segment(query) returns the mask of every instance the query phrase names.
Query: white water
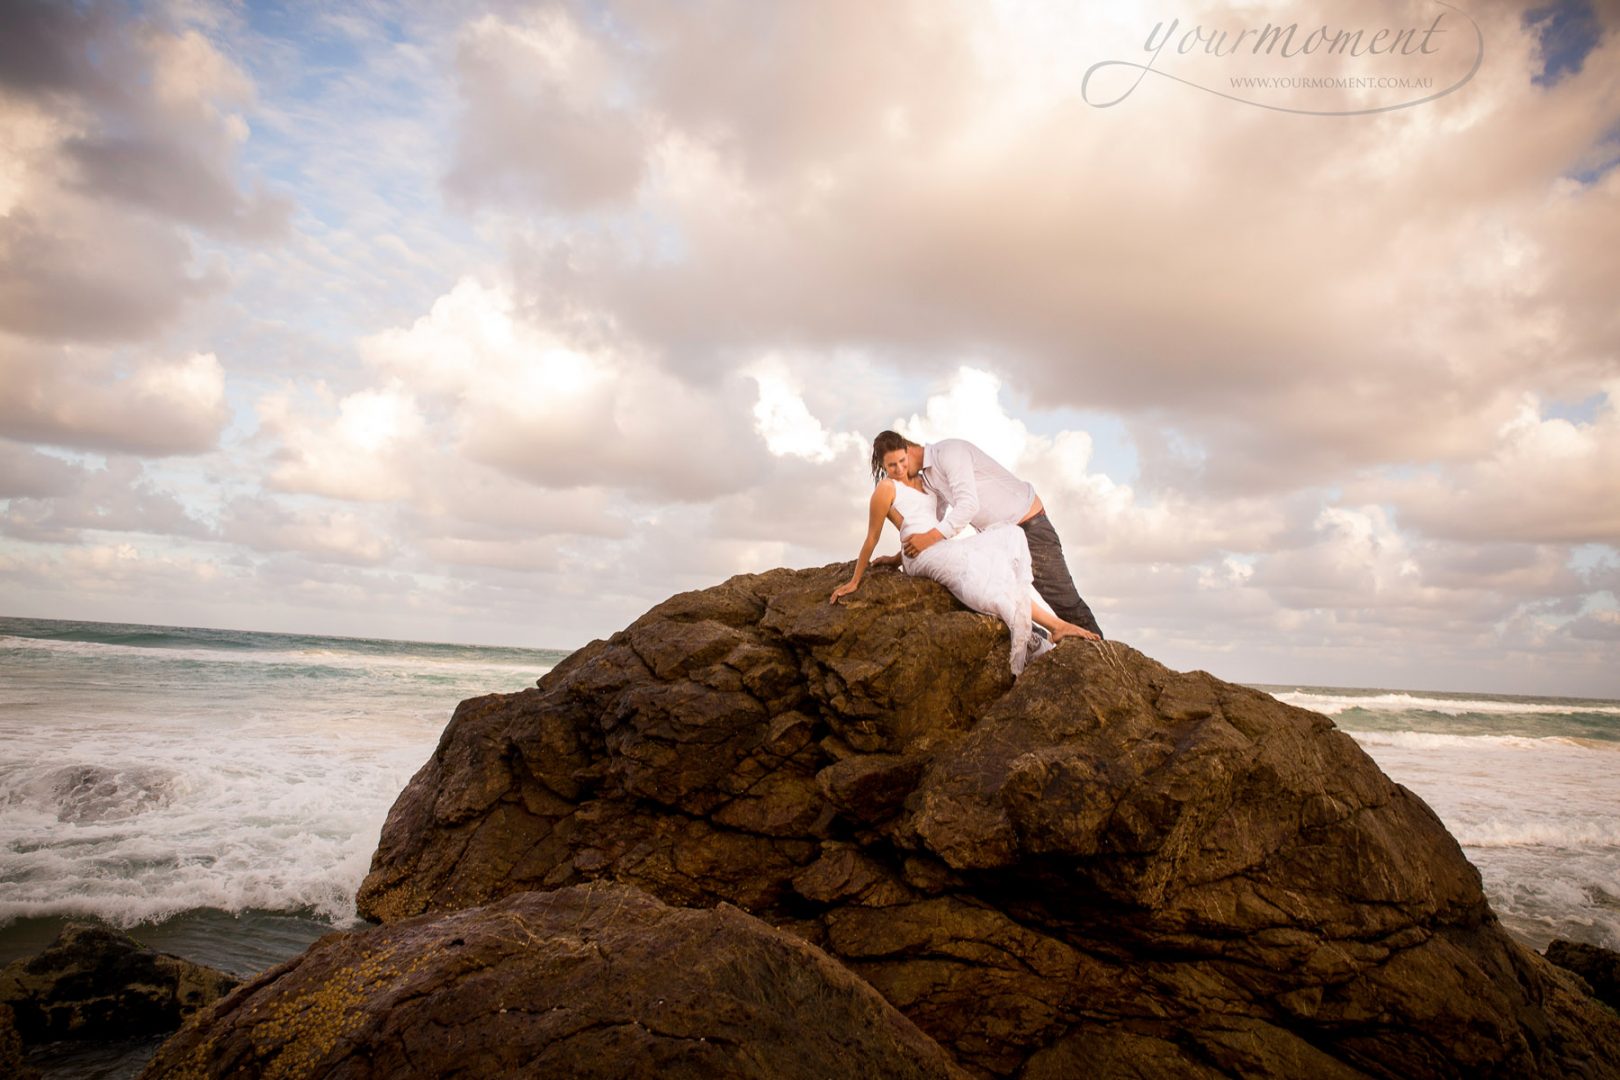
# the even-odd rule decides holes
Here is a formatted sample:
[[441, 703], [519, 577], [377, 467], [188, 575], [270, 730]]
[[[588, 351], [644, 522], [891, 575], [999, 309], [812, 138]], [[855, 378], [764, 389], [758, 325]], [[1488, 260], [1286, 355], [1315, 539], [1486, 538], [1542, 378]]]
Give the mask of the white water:
[[1391, 777], [1423, 798], [1434, 809], [1480, 872], [1491, 904], [1508, 928], [1538, 949], [1557, 936], [1620, 948], [1620, 706], [1612, 702], [1510, 699], [1498, 696], [1297, 690], [1277, 694], [1279, 699], [1331, 715]]
[[1349, 709], [1390, 712], [1431, 712], [1454, 716], [1466, 715], [1541, 716], [1582, 713], [1620, 717], [1620, 704], [1553, 700], [1503, 700], [1499, 698], [1471, 698], [1463, 696], [1432, 696], [1400, 692], [1377, 693], [1362, 695], [1340, 695], [1327, 691], [1292, 691], [1274, 695], [1280, 700], [1331, 716], [1337, 715]]
[[66, 740], [61, 731], [5, 730], [9, 761], [0, 766], [0, 921], [26, 915], [94, 915], [125, 927], [195, 908], [307, 910], [338, 923], [353, 918], [353, 890], [365, 871], [386, 811], [408, 779], [430, 754], [443, 720], [370, 722], [363, 719], [259, 714], [228, 722], [192, 717], [132, 725], [115, 717], [80, 724]]
[[126, 927], [200, 909], [302, 912], [340, 926], [354, 919], [354, 893], [366, 871], [387, 811], [414, 772], [427, 761], [458, 700], [531, 686], [559, 655], [536, 652], [527, 664], [512, 661], [510, 649], [494, 659], [410, 654], [410, 648], [271, 635], [257, 649], [216, 649], [207, 631], [193, 644], [156, 648], [110, 643], [0, 638], [0, 925], [32, 916], [92, 916]]

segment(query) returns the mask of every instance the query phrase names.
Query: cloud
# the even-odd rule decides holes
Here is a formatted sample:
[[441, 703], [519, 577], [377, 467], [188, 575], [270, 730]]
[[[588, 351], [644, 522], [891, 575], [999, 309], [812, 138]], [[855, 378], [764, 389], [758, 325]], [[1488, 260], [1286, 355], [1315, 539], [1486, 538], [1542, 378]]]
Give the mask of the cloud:
[[1355, 486], [1362, 493], [1378, 492], [1400, 510], [1402, 521], [1428, 535], [1461, 540], [1514, 540], [1537, 542], [1620, 544], [1620, 478], [1613, 464], [1620, 460], [1620, 383], [1610, 383], [1603, 404], [1588, 424], [1544, 415], [1535, 397], [1525, 397], [1517, 414], [1499, 427], [1497, 445], [1487, 457], [1409, 479], [1380, 479]]
[[[413, 464], [418, 457], [426, 424], [411, 393], [395, 381], [384, 386], [360, 390], [333, 403], [335, 416], [314, 423], [286, 394], [272, 394], [260, 400], [258, 409], [263, 430], [281, 441], [268, 482], [281, 491], [309, 493], [356, 501], [386, 501], [404, 498], [412, 489]], [[322, 385], [317, 396], [330, 403], [331, 396]]]
[[397, 552], [390, 515], [324, 507], [291, 506], [273, 499], [236, 498], [226, 506], [221, 529], [222, 539], [262, 552], [292, 551], [318, 560], [368, 566], [387, 562]]
[[1379, 607], [1422, 605], [1426, 599], [1421, 566], [1392, 518], [1379, 507], [1327, 506], [1316, 517], [1314, 542], [1300, 548], [1272, 554], [1257, 566], [1247, 583], [1266, 590], [1277, 602], [1291, 609], [1355, 611]]
[[40, 580], [56, 581], [77, 594], [122, 594], [128, 592], [144, 593], [149, 597], [160, 595], [164, 589], [184, 585], [208, 584], [218, 576], [218, 568], [213, 562], [181, 556], [149, 554], [132, 542], [122, 542], [68, 547], [50, 555], [28, 559], [11, 556], [0, 569], [0, 574], [36, 586]]
[[[215, 163], [193, 148], [157, 139], [139, 140], [121, 136], [73, 139], [64, 146], [68, 158], [77, 168], [79, 189], [92, 197], [117, 199], [178, 221], [226, 231], [251, 239], [274, 237], [284, 229], [291, 204], [260, 191], [245, 197]], [[185, 177], [190, 183], [177, 183], [176, 177]]]
[[548, 6], [509, 22], [493, 14], [474, 19], [463, 29], [457, 59], [462, 95], [470, 103], [460, 130], [456, 161], [445, 182], [449, 191], [467, 200], [491, 199], [560, 210], [579, 210], [624, 198], [635, 189], [643, 169], [645, 125], [637, 113], [614, 100], [625, 93], [605, 48], [565, 9]]
[[0, 82], [0, 141], [7, 147], [0, 184], [0, 330], [31, 337], [80, 341], [119, 341], [149, 337], [176, 317], [184, 304], [223, 286], [216, 272], [196, 270], [188, 227], [241, 240], [263, 241], [285, 233], [291, 203], [258, 185], [245, 192], [235, 179], [240, 146], [249, 133], [241, 111], [252, 104], [252, 82], [197, 29], [114, 9], [27, 2], [6, 5], [0, 19], [7, 75]]
[[584, 544], [596, 545], [625, 538], [631, 530], [630, 517], [640, 509], [617, 492], [602, 488], [547, 489], [519, 480], [497, 471], [450, 457], [431, 460], [419, 490], [400, 524], [401, 531], [425, 544], [431, 540], [467, 540], [482, 544], [510, 543], [520, 545], [536, 539], [570, 538]]
[[440, 435], [467, 457], [532, 483], [553, 488], [612, 486], [641, 497], [695, 500], [736, 489], [759, 472], [749, 453], [738, 453], [756, 438], [747, 422], [748, 381], [736, 376], [717, 387], [695, 387], [613, 341], [577, 340], [570, 333], [528, 321], [507, 290], [464, 279], [408, 328], [396, 328], [365, 338], [359, 347], [367, 365], [399, 385], [415, 387], [434, 402]]
[[174, 319], [187, 303], [215, 293], [222, 283], [215, 273], [191, 271], [189, 245], [173, 227], [114, 211], [104, 205], [68, 200], [57, 206], [42, 206], [32, 199], [0, 219], [0, 333], [49, 341], [112, 342], [147, 338]]
[[1002, 399], [1003, 379], [991, 372], [964, 365], [939, 391], [927, 399], [924, 412], [896, 422], [896, 429], [919, 443], [954, 437], [970, 440], [1034, 485], [1069, 550], [1081, 550], [1086, 559], [1110, 562], [1176, 562], [1197, 564], [1229, 551], [1248, 552], [1273, 549], [1291, 529], [1300, 528], [1317, 505], [1315, 499], [1268, 499], [1234, 495], [1211, 497], [1164, 485], [1147, 495], [1132, 484], [1092, 468], [1093, 439], [1085, 430], [1061, 430], [1051, 435], [1037, 435], [1010, 413]]
[[1565, 629], [1565, 633], [1576, 639], [1604, 642], [1620, 642], [1620, 612], [1612, 609], [1594, 611], [1571, 622]]
[[[924, 415], [915, 414], [898, 424], [897, 429], [915, 442], [927, 443], [947, 438], [962, 438], [973, 442], [993, 458], [1015, 468], [1032, 451], [1031, 437], [1024, 423], [1007, 414], [999, 398], [1003, 383], [994, 373], [965, 366], [959, 369], [943, 391], [928, 398]], [[1082, 473], [1091, 453], [1089, 436], [1076, 432], [1070, 445], [1078, 458], [1077, 467]]]
[[83, 43], [114, 34], [118, 28], [111, 9], [104, 5], [79, 7], [24, 0], [7, 5], [5, 12], [6, 33], [0, 36], [0, 88], [30, 93], [67, 93], [90, 86], [98, 96], [117, 93], [117, 80], [100, 73]]
[[508, 570], [528, 574], [556, 572], [564, 568], [564, 559], [559, 553], [555, 542], [547, 538], [528, 538], [512, 540], [484, 540], [453, 537], [428, 537], [422, 544], [423, 554], [434, 563], [463, 568]]
[[[276, 491], [399, 510], [385, 518], [367, 517], [397, 541], [399, 548], [373, 552], [380, 563], [442, 570], [453, 567], [533, 573], [565, 571], [585, 550], [625, 542], [668, 503], [697, 502], [746, 488], [767, 475], [760, 438], [752, 429], [747, 389], [758, 385], [738, 377], [722, 395], [702, 391], [602, 342], [582, 343], [523, 317], [506, 290], [465, 278], [410, 324], [369, 335], [358, 344], [365, 365], [361, 387], [341, 395], [324, 385], [267, 393], [257, 402], [271, 485]], [[323, 558], [321, 545], [261, 511], [254, 520], [256, 541], [240, 530], [235, 538], [262, 546], [273, 536], [278, 546]]]
[[865, 444], [858, 435], [829, 432], [810, 411], [802, 395], [802, 389], [780, 360], [768, 358], [759, 363], [748, 373], [758, 386], [758, 396], [753, 409], [755, 428], [764, 440], [767, 451], [776, 456], [792, 455], [817, 463], [826, 463], [843, 453], [853, 450], [859, 451]]
[[[330, 629], [570, 644], [614, 629], [672, 592], [742, 572], [851, 559], [864, 534], [871, 435], [893, 425], [920, 439], [968, 436], [1035, 484], [1064, 540], [1077, 581], [1111, 633], [1180, 666], [1209, 665], [1232, 677], [1612, 689], [1616, 423], [1620, 225], [1620, 36], [1551, 39], [1518, 2], [1466, 4], [1485, 32], [1488, 62], [1464, 89], [1416, 109], [1332, 121], [1266, 112], [1151, 78], [1117, 108], [1092, 109], [1078, 93], [1089, 64], [1138, 52], [1152, 21], [1130, 6], [923, 1], [882, 4], [558, 2], [351, 8], [290, 24], [230, 5], [11, 4], [0, 17], [0, 429], [0, 571], [14, 605], [111, 617]], [[1232, 26], [1245, 6], [1194, 0], [1177, 9], [1184, 25]]]
[[48, 471], [49, 489], [34, 495], [13, 494], [0, 512], [0, 531], [18, 539], [50, 543], [77, 543], [81, 530], [148, 534], [161, 537], [211, 539], [214, 530], [191, 514], [174, 494], [161, 489], [147, 474], [141, 463], [129, 458], [113, 458], [100, 468], [83, 468], [46, 457], [52, 464]]
[[[691, 535], [705, 549], [723, 550], [729, 545], [757, 549], [770, 544], [777, 562], [770, 565], [813, 564], [853, 559], [865, 535], [873, 481], [869, 465], [870, 443], [858, 444], [846, 432], [836, 435], [837, 456], [825, 459], [785, 453], [771, 461], [766, 475], [745, 489], [712, 501], [706, 517], [691, 523], [680, 522], [669, 529], [678, 535]], [[889, 534], [880, 552], [898, 550], [897, 536]], [[747, 569], [749, 564], [726, 562], [725, 575]]]
[[214, 446], [228, 418], [223, 367], [212, 353], [197, 353], [181, 359], [147, 359], [121, 364], [115, 355], [91, 349], [49, 350], [10, 345], [0, 336], [0, 379], [8, 388], [0, 400], [0, 432], [12, 438], [60, 446], [162, 455], [200, 452]]
[[483, 14], [462, 28], [456, 68], [465, 105], [457, 156], [446, 183], [454, 193], [477, 201], [558, 212], [610, 206], [635, 197], [671, 136], [724, 147], [756, 181], [767, 185], [800, 169], [806, 158], [833, 162], [862, 151], [870, 138], [942, 132], [965, 104], [962, 86], [975, 61], [961, 13], [955, 6], [912, 2], [873, 7], [779, 4], [767, 11], [738, 0], [708, 0], [699, 11], [673, 10], [657, 3], [625, 2], [610, 17], [583, 4], [549, 5], [506, 16]]
[[56, 457], [10, 441], [0, 441], [0, 499], [35, 498], [62, 495], [72, 490], [80, 470], [75, 466]]
[[[1598, 283], [1613, 277], [1616, 170], [1587, 185], [1567, 176], [1616, 123], [1620, 39], [1604, 38], [1579, 71], [1541, 89], [1539, 39], [1507, 5], [1478, 12], [1493, 61], [1460, 93], [1368, 122], [1270, 116], [1164, 82], [1114, 110], [1089, 110], [1068, 95], [1089, 59], [1137, 48], [1147, 26], [1109, 9], [1039, 22], [1036, 8], [888, 5], [880, 19], [809, 6], [710, 5], [701, 21], [630, 3], [612, 20], [590, 18], [583, 8], [551, 8], [552, 47], [589, 60], [590, 76], [569, 90], [615, 115], [602, 129], [602, 146], [640, 146], [640, 172], [625, 166], [592, 188], [593, 213], [524, 231], [524, 298], [547, 308], [611, 313], [622, 334], [657, 346], [662, 363], [691, 378], [717, 377], [740, 354], [882, 343], [891, 362], [926, 375], [940, 356], [985, 347], [1010, 385], [1043, 405], [1110, 409], [1170, 426], [1203, 452], [1200, 486], [1261, 496], [1395, 462], [1466, 460], [1485, 451], [1524, 391], [1584, 397], [1620, 342], [1620, 326]], [[504, 122], [506, 100], [485, 91], [488, 61], [463, 65], [467, 131]], [[528, 159], [544, 136], [479, 165], [492, 174], [544, 183], [558, 165]], [[533, 26], [482, 19], [476, 40], [529, 41]], [[537, 203], [488, 188], [481, 199], [526, 221]], [[1206, 3], [1187, 17], [1230, 23], [1230, 7]], [[536, 89], [537, 98], [562, 108], [568, 95]]]

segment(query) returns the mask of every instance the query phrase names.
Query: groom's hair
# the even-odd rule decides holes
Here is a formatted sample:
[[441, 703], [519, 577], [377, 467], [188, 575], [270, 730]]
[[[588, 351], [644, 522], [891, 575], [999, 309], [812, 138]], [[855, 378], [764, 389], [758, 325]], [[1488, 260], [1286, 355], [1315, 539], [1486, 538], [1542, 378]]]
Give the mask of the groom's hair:
[[874, 437], [871, 464], [875, 483], [881, 480], [886, 475], [883, 466], [883, 459], [889, 454], [897, 450], [907, 449], [920, 445], [891, 430], [885, 430]]

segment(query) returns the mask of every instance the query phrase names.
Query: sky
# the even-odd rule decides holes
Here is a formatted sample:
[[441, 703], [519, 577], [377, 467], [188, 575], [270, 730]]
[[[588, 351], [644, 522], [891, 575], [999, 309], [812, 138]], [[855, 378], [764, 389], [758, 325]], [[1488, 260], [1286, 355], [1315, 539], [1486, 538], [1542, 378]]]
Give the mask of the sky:
[[[0, 2], [0, 615], [572, 648], [613, 632], [668, 595], [744, 573], [852, 560], [864, 536], [871, 436], [892, 427], [919, 441], [969, 437], [1037, 487], [1103, 630], [1173, 666], [1241, 681], [1620, 697], [1620, 7], [1595, 0], [1323, 0], [1319, 2], [974, 0], [441, 3]], [[1298, 26], [1293, 49], [1257, 46], [1266, 24]], [[1320, 27], [1345, 35], [1337, 51], [1303, 40]]]

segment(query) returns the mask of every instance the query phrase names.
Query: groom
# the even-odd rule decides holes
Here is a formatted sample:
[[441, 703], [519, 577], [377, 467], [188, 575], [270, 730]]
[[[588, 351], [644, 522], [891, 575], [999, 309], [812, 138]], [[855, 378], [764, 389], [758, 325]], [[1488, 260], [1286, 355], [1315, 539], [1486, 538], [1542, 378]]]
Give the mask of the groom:
[[892, 431], [884, 431], [874, 439], [874, 455], [879, 461], [895, 451], [905, 450], [907, 478], [919, 478], [942, 510], [949, 503], [949, 513], [940, 517], [940, 528], [906, 538], [902, 545], [912, 557], [970, 524], [980, 531], [1000, 523], [1017, 524], [1026, 534], [1031, 555], [1034, 588], [1058, 616], [1101, 637], [1101, 630], [1092, 612], [1078, 592], [1065, 562], [1060, 540], [1032, 486], [1013, 475], [974, 444], [962, 439], [946, 439], [923, 447]]

